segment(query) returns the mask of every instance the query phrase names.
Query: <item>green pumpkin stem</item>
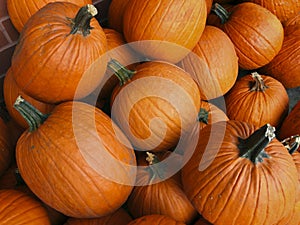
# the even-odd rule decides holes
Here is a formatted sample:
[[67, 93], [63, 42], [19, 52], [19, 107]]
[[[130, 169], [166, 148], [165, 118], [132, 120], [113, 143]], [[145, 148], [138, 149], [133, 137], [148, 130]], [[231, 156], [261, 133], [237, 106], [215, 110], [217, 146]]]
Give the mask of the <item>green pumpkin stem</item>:
[[217, 3], [213, 4], [213, 5], [211, 9], [211, 11], [217, 15], [220, 19], [221, 20], [221, 24], [223, 24], [227, 22], [229, 18], [231, 13], [229, 12], [222, 6], [218, 3]]
[[118, 62], [117, 60], [113, 59], [111, 59], [108, 63], [108, 67], [113, 71], [118, 78], [120, 82], [120, 86], [122, 86], [130, 80], [135, 73], [135, 71], [130, 70], [125, 67]]
[[93, 29], [90, 25], [90, 22], [93, 17], [98, 13], [97, 9], [94, 5], [90, 4], [88, 4], [80, 8], [74, 19], [67, 18], [71, 21], [71, 29], [70, 34], [74, 34], [79, 33], [83, 35], [84, 36], [86, 36], [90, 34], [90, 30]]
[[275, 137], [275, 129], [272, 125], [266, 124], [257, 130], [251, 135], [247, 138], [246, 139], [238, 138], [239, 142], [238, 147], [240, 151], [240, 157], [246, 158], [248, 159], [255, 164], [259, 163], [257, 162], [262, 162], [264, 158], [269, 158], [268, 154], [264, 151], [264, 149]]
[[263, 79], [257, 72], [253, 72], [252, 74], [251, 72], [251, 75], [254, 81], [251, 87], [250, 86], [250, 91], [259, 91], [263, 92], [268, 88], [269, 88], [265, 83]]
[[152, 153], [148, 152], [146, 152], [147, 155], [146, 160], [149, 163], [149, 167], [151, 171], [152, 175], [150, 181], [150, 185], [156, 177], [160, 177], [158, 178], [162, 179], [164, 178], [163, 173], [162, 175], [159, 169], [156, 164], [160, 162], [156, 155]]
[[300, 144], [300, 137], [297, 133], [297, 135], [294, 135], [283, 140], [281, 142], [291, 155], [299, 148]]
[[30, 104], [30, 103], [25, 100], [20, 96], [18, 96], [14, 104], [14, 108], [19, 112], [29, 125], [29, 132], [33, 132], [34, 131], [45, 121], [48, 116], [42, 113], [37, 109]]
[[206, 109], [202, 108], [200, 108], [200, 110], [198, 114], [198, 121], [204, 123], [204, 124], [208, 124], [208, 119], [209, 113]]

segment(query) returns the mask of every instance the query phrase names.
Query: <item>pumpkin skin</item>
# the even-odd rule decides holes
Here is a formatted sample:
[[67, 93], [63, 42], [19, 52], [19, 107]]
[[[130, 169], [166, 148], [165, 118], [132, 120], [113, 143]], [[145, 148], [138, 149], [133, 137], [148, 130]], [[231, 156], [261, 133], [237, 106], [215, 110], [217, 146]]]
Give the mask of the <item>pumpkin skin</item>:
[[[238, 138], [245, 139], [256, 131], [258, 131], [256, 127], [248, 123], [230, 120], [226, 122], [220, 122], [208, 126], [201, 130], [200, 134], [191, 134], [188, 140], [192, 141], [195, 135], [199, 136], [198, 142], [196, 148], [192, 150], [188, 145], [186, 152], [192, 151], [193, 155], [182, 170], [182, 180], [186, 194], [195, 207], [202, 216], [212, 224], [241, 224], [245, 225], [256, 224], [276, 224], [282, 218], [290, 213], [295, 204], [296, 192], [298, 184], [297, 176], [298, 178], [297, 170], [292, 158], [283, 145], [275, 138], [259, 153], [254, 162], [247, 158], [254, 156], [241, 155], [240, 144], [244, 142]], [[252, 138], [252, 145], [263, 142], [256, 137]], [[266, 139], [265, 134], [260, 131], [256, 134], [262, 135], [264, 141]], [[209, 143], [209, 136], [214, 137], [214, 141]], [[249, 152], [250, 148], [245, 148], [246, 154], [254, 152]]]
[[19, 139], [16, 148], [16, 154], [17, 164], [22, 177], [33, 193], [49, 206], [66, 215], [71, 217], [82, 218], [100, 217], [106, 215], [115, 211], [124, 203], [131, 192], [135, 177], [135, 155], [131, 146], [127, 139], [117, 126], [113, 123], [109, 117], [100, 110], [92, 106], [85, 103], [72, 101], [59, 104], [55, 107], [50, 115], [39, 127], [32, 131], [26, 130]]
[[[249, 2], [245, 2], [236, 5], [230, 9], [230, 15], [223, 16], [224, 17], [225, 22], [219, 26], [229, 37], [235, 46], [236, 53], [239, 59], [239, 65], [242, 69], [251, 70], [257, 69], [269, 63], [278, 53], [282, 46], [284, 35], [283, 26], [277, 17], [268, 10], [260, 5]], [[220, 5], [214, 4], [213, 9], [220, 8]], [[226, 16], [229, 18], [225, 19]]]
[[243, 121], [254, 124], [259, 127], [267, 123], [279, 128], [289, 109], [289, 98], [285, 88], [280, 82], [270, 76], [262, 75], [254, 72], [254, 73], [243, 76], [237, 81], [232, 89], [225, 96], [226, 108], [226, 112], [229, 119]]
[[294, 135], [300, 134], [300, 100], [299, 100], [292, 109], [284, 120], [278, 134], [278, 138], [279, 140], [283, 140], [290, 137]]
[[286, 88], [295, 88], [300, 86], [300, 77], [294, 75], [300, 73], [300, 67], [299, 63], [300, 59], [300, 47], [299, 49], [300, 41], [300, 12], [298, 15], [288, 21], [284, 29], [285, 33], [282, 48], [272, 61], [259, 70], [262, 72], [269, 75], [280, 81]]
[[147, 155], [144, 151], [137, 154], [138, 168], [136, 183], [136, 185], [133, 190], [127, 201], [127, 206], [130, 213], [135, 219], [146, 215], [159, 214], [168, 216], [177, 221], [180, 221], [190, 225], [195, 220], [198, 214], [185, 194], [182, 187], [180, 170], [171, 177], [167, 177], [166, 171], [170, 170], [165, 167], [174, 167], [175, 162], [180, 162], [181, 157], [179, 154], [168, 152], [156, 153], [155, 156], [159, 162], [163, 162], [167, 157], [174, 157], [171, 164], [170, 162], [165, 166], [156, 164], [156, 165], [146, 161]]
[[109, 28], [111, 28], [115, 30], [120, 33], [123, 33], [123, 16], [127, 5], [129, 1], [130, 0], [111, 0], [108, 10], [108, 20]]
[[[197, 85], [190, 75], [180, 68], [170, 63], [159, 61], [151, 61], [137, 65], [132, 78], [122, 86], [117, 86], [112, 95], [111, 102], [111, 117], [119, 126], [126, 135], [136, 150], [150, 150], [155, 152], [168, 150], [175, 146], [178, 142], [182, 133], [185, 133], [196, 120], [198, 111], [200, 106], [200, 93]], [[151, 121], [154, 119], [159, 120], [159, 122]]]
[[[70, 34], [72, 21], [68, 18], [75, 18], [80, 7], [71, 3], [65, 2], [54, 2], [48, 4], [32, 16], [28, 21], [21, 34], [12, 58], [13, 76], [17, 84], [24, 93], [38, 100], [48, 103], [57, 103], [64, 101], [83, 98], [92, 92], [100, 82], [106, 69], [106, 60], [105, 55], [107, 44], [105, 34], [103, 30], [96, 19], [92, 18], [89, 23], [92, 28], [89, 34], [82, 34], [90, 29], [78, 29], [78, 33]], [[91, 14], [85, 12], [83, 18], [90, 17]], [[87, 20], [85, 26], [89, 25]], [[93, 7], [89, 5], [89, 9]]]
[[200, 90], [202, 100], [209, 100], [222, 96], [230, 90], [236, 81], [238, 74], [238, 58], [233, 44], [227, 35], [219, 28], [207, 25], [199, 41], [190, 54], [183, 59], [178, 65], [190, 74], [196, 80]]
[[43, 113], [46, 114], [50, 113], [54, 106], [54, 105], [41, 102], [25, 94], [17, 85], [13, 77], [12, 71], [10, 67], [5, 75], [3, 89], [4, 95], [4, 99], [6, 106], [6, 108], [8, 112], [11, 117], [21, 128], [26, 129], [28, 128], [28, 124], [20, 114], [14, 107], [13, 105], [18, 96], [20, 95], [26, 100], [29, 102], [36, 108]]
[[163, 215], [147, 215], [136, 219], [129, 223], [127, 224], [130, 225], [185, 225], [184, 223], [176, 221], [173, 219], [167, 216]]
[[269, 10], [283, 23], [284, 23], [289, 19], [296, 15], [300, 10], [300, 2], [297, 0], [249, 0], [249, 2], [252, 2], [260, 5]]
[[[7, 0], [7, 8], [10, 19], [12, 23], [19, 33], [20, 32], [21, 32], [25, 24], [31, 16], [44, 6], [49, 3], [52, 2], [57, 2], [61, 0]], [[87, 4], [92, 4], [92, 0], [65, 0], [63, 1], [68, 2], [81, 6], [83, 6]]]
[[160, 1], [154, 0], [147, 1], [133, 0], [128, 2], [123, 17], [123, 32], [127, 42], [138, 42], [132, 47], [137, 51], [149, 58], [155, 60], [167, 61], [173, 63], [177, 63], [189, 53], [195, 46], [203, 32], [205, 25], [207, 15], [206, 0], [187, 0], [183, 1], [179, 0], [174, 1], [164, 0]]
[[10, 138], [10, 134], [8, 126], [6, 124], [2, 118], [0, 116], [0, 176], [4, 173], [6, 169], [8, 169], [12, 161], [14, 153], [14, 150], [12, 141]]
[[7, 189], [5, 190], [0, 190], [0, 224], [2, 225], [7, 224], [5, 225], [21, 224], [44, 225], [51, 225], [45, 208], [41, 205], [42, 204], [30, 196], [20, 191]]
[[106, 216], [104, 216], [100, 218], [85, 219], [69, 218], [65, 224], [63, 225], [127, 225], [130, 221], [131, 223], [132, 219], [130, 215], [122, 208], [120, 208], [114, 212], [113, 213]]

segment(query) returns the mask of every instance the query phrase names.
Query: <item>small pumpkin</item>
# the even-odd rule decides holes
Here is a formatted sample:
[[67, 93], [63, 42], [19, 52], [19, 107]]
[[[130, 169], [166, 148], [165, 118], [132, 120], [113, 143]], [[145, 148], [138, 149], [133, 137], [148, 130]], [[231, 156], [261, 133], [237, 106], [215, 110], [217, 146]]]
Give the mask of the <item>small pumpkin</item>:
[[180, 222], [176, 221], [173, 219], [167, 216], [163, 215], [147, 215], [136, 219], [129, 223], [127, 224], [130, 225], [185, 225], [185, 223]]
[[10, 131], [4, 120], [0, 117], [0, 176], [8, 169], [13, 159], [14, 151], [12, 140], [10, 138]]
[[105, 55], [107, 44], [105, 33], [98, 22], [93, 16], [97, 14], [97, 9], [92, 5], [87, 5], [81, 8], [74, 4], [67, 2], [54, 2], [48, 4], [32, 16], [28, 21], [21, 34], [13, 55], [11, 64], [13, 76], [17, 84], [24, 93], [38, 100], [48, 103], [58, 103], [64, 101], [83, 98], [92, 92], [100, 82], [105, 72], [107, 63]]
[[283, 140], [292, 136], [299, 135], [300, 135], [300, 99], [294, 106], [291, 111], [284, 120], [279, 130], [278, 137], [279, 140]]
[[[226, 122], [220, 122], [207, 126], [198, 133], [190, 135], [186, 143], [192, 143], [196, 136], [198, 140], [196, 147], [189, 145], [186, 146], [186, 153], [192, 154], [188, 161], [182, 169], [182, 180], [185, 192], [190, 200], [201, 215], [211, 223], [216, 225], [223, 224], [229, 224], [233, 225], [238, 224], [248, 225], [253, 224], [276, 224], [284, 217], [288, 215], [294, 209], [296, 196], [298, 193], [298, 175], [296, 167], [291, 156], [286, 150], [283, 144], [278, 141], [275, 137], [275, 128], [267, 124], [259, 128], [251, 124], [237, 121], [230, 120]], [[214, 141], [209, 141], [212, 136]]]
[[75, 218], [69, 218], [64, 225], [127, 225], [130, 221], [131, 223], [132, 219], [131, 217], [123, 208], [119, 208], [119, 209], [109, 215], [98, 218], [85, 219]]
[[50, 225], [50, 222], [47, 213], [45, 209], [41, 204], [41, 203], [36, 200], [32, 197], [20, 191], [9, 189], [0, 190], [0, 224], [3, 225], [30, 224], [35, 225], [33, 224], [40, 225]]
[[113, 29], [120, 33], [123, 33], [123, 16], [126, 9], [127, 3], [128, 5], [129, 0], [111, 0], [108, 10], [108, 22], [109, 28]]
[[5, 76], [3, 88], [5, 105], [8, 112], [12, 119], [20, 126], [25, 129], [28, 128], [28, 124], [26, 121], [14, 107], [14, 103], [17, 97], [20, 95], [29, 102], [40, 111], [45, 114], [46, 114], [50, 113], [54, 106], [55, 105], [51, 104], [44, 103], [33, 98], [25, 94], [17, 85], [14, 79], [11, 68], [9, 68]]
[[230, 13], [223, 8], [220, 4], [216, 3], [213, 6], [212, 11], [220, 17], [221, 23], [220, 27], [229, 37], [233, 43], [239, 60], [239, 66], [244, 69], [249, 70], [257, 69], [269, 63], [279, 52], [282, 46], [284, 35], [283, 27], [279, 19], [267, 9], [257, 4], [250, 2], [244, 2], [235, 5], [231, 8]]
[[286, 88], [295, 88], [300, 86], [300, 76], [294, 76], [300, 73], [300, 63], [299, 65], [300, 57], [300, 47], [299, 49], [300, 41], [300, 11], [299, 14], [293, 18], [289, 20], [284, 28], [285, 34], [282, 47], [278, 54], [276, 55], [272, 61], [260, 69], [261, 72], [269, 75], [280, 81]]
[[158, 3], [156, 0], [144, 1], [136, 0], [128, 1], [123, 17], [123, 32], [127, 42], [137, 42], [132, 47], [145, 56], [153, 60], [158, 60], [167, 61], [173, 63], [177, 63], [183, 58], [194, 48], [203, 32], [205, 25], [207, 14], [207, 9], [205, 0], [195, 0], [175, 1], [163, 0]]
[[135, 155], [130, 143], [126, 137], [107, 115], [95, 107], [81, 102], [71, 101], [62, 103], [56, 106], [48, 117], [44, 115], [19, 96], [14, 106], [26, 119], [30, 125], [29, 129], [25, 131], [19, 139], [16, 148], [16, 159], [20, 174], [32, 192], [46, 204], [67, 216], [79, 218], [91, 218], [104, 216], [115, 211], [125, 202], [132, 190], [135, 177]]
[[[177, 221], [180, 221], [190, 225], [195, 220], [198, 214], [184, 193], [181, 182], [180, 164], [176, 165], [180, 160], [181, 156], [176, 153], [172, 153], [168, 151], [166, 152], [158, 153], [154, 154], [150, 152], [142, 152], [137, 154], [138, 168], [136, 183], [136, 185], [130, 195], [126, 204], [130, 213], [132, 214], [134, 218], [138, 218], [147, 215], [157, 214], [166, 215]], [[171, 173], [170, 167], [176, 167], [177, 165], [179, 171], [175, 174]], [[168, 163], [164, 164], [165, 159], [170, 157], [174, 158]]]
[[200, 105], [200, 93], [197, 85], [190, 75], [180, 68], [170, 63], [159, 61], [150, 61], [137, 65], [134, 71], [130, 71], [123, 67], [117, 61], [113, 61], [108, 64], [115, 72], [115, 73], [121, 80], [123, 85], [117, 86], [112, 95], [111, 102], [111, 117], [119, 126], [126, 135], [136, 150], [161, 151], [169, 150], [177, 144], [182, 134], [184, 134], [197, 119], [197, 115]]
[[[60, 0], [7, 0], [7, 6], [8, 14], [12, 23], [19, 33], [20, 32], [21, 32], [25, 24], [32, 15], [47, 4], [51, 2], [56, 2]], [[63, 0], [66, 2], [70, 2], [80, 6], [83, 6], [87, 4], [92, 4], [92, 0]]]
[[259, 127], [267, 123], [279, 128], [289, 109], [289, 97], [285, 88], [279, 81], [269, 76], [261, 75], [256, 72], [253, 72], [242, 77], [237, 81], [232, 89], [225, 95], [226, 109], [226, 113], [229, 119], [243, 121], [254, 124]]
[[201, 95], [201, 99], [208, 100], [222, 96], [230, 90], [236, 81], [238, 74], [238, 58], [233, 44], [229, 37], [220, 29], [216, 27], [207, 25], [197, 44], [189, 55], [179, 62], [179, 66], [189, 73], [196, 80], [200, 90]]

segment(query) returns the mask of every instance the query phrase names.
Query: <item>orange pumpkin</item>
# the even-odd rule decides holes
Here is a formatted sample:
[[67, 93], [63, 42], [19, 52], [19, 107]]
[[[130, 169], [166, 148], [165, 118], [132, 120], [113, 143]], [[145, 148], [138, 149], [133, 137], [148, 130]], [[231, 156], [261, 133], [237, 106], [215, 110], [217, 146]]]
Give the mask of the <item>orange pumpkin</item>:
[[[10, 19], [17, 31], [21, 32], [25, 24], [32, 15], [47, 4], [51, 2], [56, 2], [62, 0], [7, 0], [7, 8]], [[87, 4], [92, 4], [92, 0], [63, 0], [66, 2], [70, 2], [80, 6], [83, 6]]]
[[99, 218], [85, 219], [69, 218], [67, 221], [64, 225], [127, 225], [130, 221], [131, 223], [132, 219], [130, 215], [122, 208], [119, 208], [119, 209], [112, 213], [106, 216], [101, 217]]
[[129, 223], [127, 224], [130, 225], [185, 225], [185, 223], [180, 222], [176, 221], [173, 219], [167, 216], [163, 215], [148, 215], [136, 219]]
[[125, 76], [127, 80], [131, 77], [129, 81], [122, 86], [117, 86], [112, 95], [111, 106], [112, 110], [111, 115], [112, 119], [116, 122], [126, 135], [137, 150], [142, 150], [161, 151], [168, 150], [177, 145], [181, 135], [187, 131], [196, 121], [198, 112], [200, 105], [200, 93], [197, 85], [190, 75], [180, 68], [170, 63], [160, 61], [146, 62], [136, 66], [135, 71], [128, 71], [115, 61], [109, 64], [116, 72], [115, 74], [120, 77]]
[[111, 28], [115, 30], [120, 33], [123, 33], [123, 16], [127, 5], [129, 1], [130, 0], [111, 0], [108, 10], [108, 22], [109, 28]]
[[220, 18], [221, 22], [220, 27], [229, 37], [234, 44], [239, 61], [239, 66], [244, 69], [251, 70], [257, 69], [269, 63], [278, 53], [282, 46], [284, 35], [283, 26], [277, 17], [268, 10], [260, 5], [249, 2], [243, 2], [245, 3], [240, 3], [234, 6], [230, 9], [230, 13], [225, 10], [220, 4], [216, 3], [214, 4], [212, 9]]
[[[177, 221], [180, 221], [189, 224], [195, 220], [198, 214], [186, 196], [182, 188], [180, 169], [180, 164], [178, 164], [177, 173], [171, 173], [172, 167], [176, 167], [175, 163], [180, 162], [181, 155], [167, 151], [167, 152], [153, 154], [149, 152], [137, 154], [138, 158], [138, 170], [136, 182], [136, 185], [128, 199], [127, 204], [128, 209], [135, 219], [147, 215], [157, 214], [166, 215]], [[164, 164], [165, 160], [170, 157], [174, 158], [168, 163]]]
[[92, 5], [87, 5], [81, 8], [74, 4], [66, 2], [54, 2], [48, 4], [32, 16], [28, 21], [21, 34], [12, 58], [12, 70], [13, 76], [17, 84], [24, 93], [38, 100], [49, 103], [56, 103], [64, 101], [83, 98], [92, 92], [100, 82], [105, 72], [107, 63], [105, 55], [107, 44], [105, 35], [97, 20], [93, 17], [97, 12], [96, 8]]
[[45, 225], [50, 225], [50, 222], [47, 213], [45, 209], [41, 204], [41, 203], [36, 200], [32, 197], [22, 192], [14, 190], [7, 189], [5, 190], [0, 190], [0, 224], [12, 225], [19, 224]]
[[211, 26], [206, 26], [200, 39], [190, 54], [183, 59], [178, 65], [190, 74], [196, 80], [200, 90], [201, 95], [201, 99], [208, 100], [222, 96], [229, 91], [236, 81], [238, 74], [238, 58], [233, 44], [227, 35], [219, 28]]
[[240, 78], [235, 84], [233, 88], [225, 95], [226, 108], [226, 112], [229, 119], [243, 121], [253, 124], [259, 127], [269, 122], [273, 126], [279, 128], [289, 109], [289, 98], [286, 90], [280, 82], [269, 76], [258, 74], [256, 71]]
[[175, 1], [163, 0], [158, 3], [156, 0], [144, 1], [136, 0], [128, 1], [123, 18], [123, 32], [127, 42], [136, 42], [132, 47], [137, 51], [151, 59], [160, 60], [176, 63], [186, 56], [195, 46], [204, 30], [207, 15], [206, 0], [195, 0]]
[[49, 206], [68, 216], [79, 218], [101, 217], [115, 211], [125, 202], [132, 190], [135, 177], [135, 155], [128, 140], [120, 130], [106, 114], [93, 106], [80, 102], [67, 102], [57, 105], [47, 118], [22, 98], [18, 98], [14, 105], [22, 115], [27, 118], [31, 128], [24, 132], [18, 141], [16, 148], [17, 165], [23, 179], [34, 194]]
[[46, 114], [50, 113], [54, 106], [54, 105], [41, 102], [27, 95], [23, 92], [21, 90], [17, 85], [13, 77], [12, 71], [13, 70], [9, 69], [6, 74], [5, 76], [3, 88], [4, 95], [4, 99], [6, 106], [6, 108], [12, 118], [17, 124], [23, 128], [28, 128], [28, 124], [26, 121], [13, 106], [16, 99], [21, 94], [23, 98], [29, 102], [40, 111], [45, 114]]
[[[230, 120], [226, 122], [219, 122], [208, 126], [201, 130], [199, 134], [191, 134], [188, 138], [186, 143], [192, 143], [196, 136], [198, 140], [196, 147], [189, 145], [186, 146], [186, 152], [192, 155], [189, 160], [182, 169], [182, 180], [185, 192], [190, 200], [201, 215], [211, 223], [216, 225], [223, 224], [239, 225], [266, 224], [276, 224], [284, 217], [288, 215], [294, 209], [296, 196], [298, 193], [298, 176], [296, 167], [291, 156], [286, 150], [284, 146], [275, 137], [275, 128], [267, 124], [258, 129], [253, 125], [248, 123]], [[213, 141], [209, 140], [213, 136]]]

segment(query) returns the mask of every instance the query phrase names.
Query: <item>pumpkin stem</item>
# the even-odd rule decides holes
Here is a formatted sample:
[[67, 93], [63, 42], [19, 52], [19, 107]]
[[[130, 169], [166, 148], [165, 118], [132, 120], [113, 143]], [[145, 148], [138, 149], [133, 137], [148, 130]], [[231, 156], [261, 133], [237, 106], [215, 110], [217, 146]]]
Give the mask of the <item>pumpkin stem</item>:
[[218, 3], [214, 3], [211, 9], [212, 13], [213, 12], [220, 18], [221, 22], [221, 24], [223, 24], [227, 22], [229, 18], [231, 13], [229, 12], [222, 6]]
[[300, 144], [300, 136], [298, 134], [287, 138], [282, 141], [281, 142], [291, 155], [299, 148]]
[[156, 177], [160, 177], [158, 178], [163, 179], [164, 177], [160, 172], [160, 171], [156, 164], [160, 162], [156, 155], [152, 153], [148, 152], [145, 153], [149, 156], [146, 157], [146, 161], [149, 163], [149, 167], [151, 171], [152, 175], [151, 179], [150, 180], [150, 185]]
[[238, 138], [239, 142], [238, 147], [240, 151], [240, 157], [246, 158], [253, 162], [255, 164], [259, 163], [257, 162], [262, 162], [264, 158], [269, 158], [268, 154], [264, 151], [264, 149], [275, 137], [275, 129], [272, 125], [266, 124], [257, 130], [251, 135], [247, 138], [246, 139]]
[[71, 29], [70, 34], [74, 34], [79, 33], [83, 35], [84, 36], [86, 36], [90, 34], [90, 30], [94, 28], [90, 26], [90, 22], [93, 17], [98, 13], [97, 9], [94, 5], [90, 4], [88, 4], [80, 8], [76, 15], [74, 19], [67, 18], [71, 21]]
[[250, 91], [259, 91], [263, 92], [268, 88], [269, 88], [265, 83], [262, 77], [257, 72], [253, 72], [252, 74], [251, 72], [251, 75], [254, 81], [252, 87], [251, 86]]
[[42, 113], [28, 102], [20, 96], [18, 96], [14, 104], [14, 108], [19, 112], [29, 125], [29, 132], [33, 132], [34, 131], [45, 121], [48, 116]]
[[200, 110], [198, 114], [198, 121], [203, 123], [208, 124], [208, 117], [209, 113], [206, 109], [202, 108], [200, 108]]
[[116, 60], [115, 59], [111, 59], [108, 63], [108, 67], [112, 70], [113, 70], [115, 74], [118, 78], [120, 82], [120, 86], [122, 86], [130, 80], [135, 73], [137, 71], [133, 71], [128, 69], [122, 65]]

